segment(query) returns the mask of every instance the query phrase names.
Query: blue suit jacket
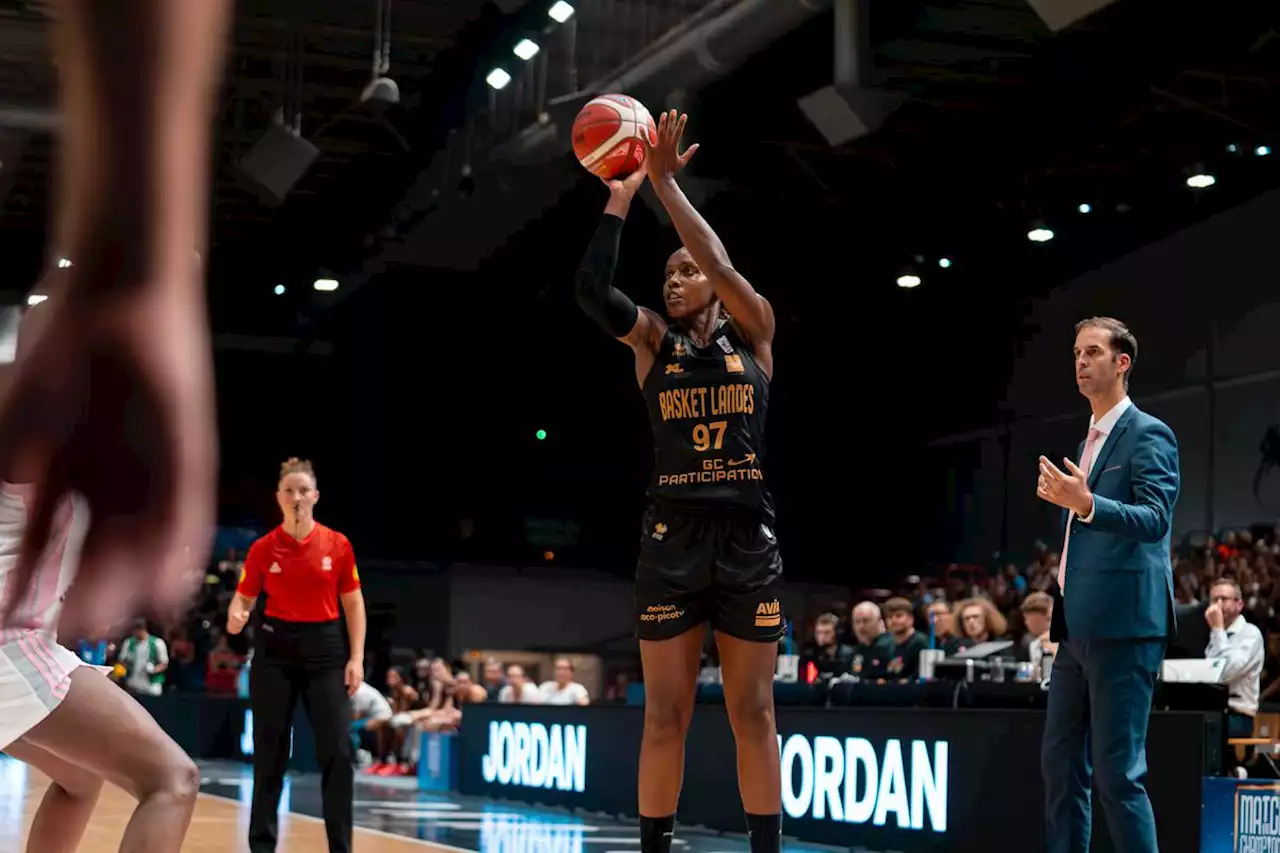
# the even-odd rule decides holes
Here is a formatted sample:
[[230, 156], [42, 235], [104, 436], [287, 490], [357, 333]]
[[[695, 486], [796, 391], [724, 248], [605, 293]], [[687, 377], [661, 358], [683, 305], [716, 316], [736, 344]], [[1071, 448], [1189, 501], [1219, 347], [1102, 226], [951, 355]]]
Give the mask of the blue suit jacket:
[[1173, 511], [1181, 488], [1177, 440], [1167, 424], [1131, 405], [1109, 434], [1089, 474], [1088, 484], [1094, 496], [1094, 517], [1088, 525], [1074, 517], [1067, 552], [1064, 600], [1054, 609], [1051, 639], [1058, 640], [1169, 638], [1175, 632], [1173, 587], [1170, 548]]

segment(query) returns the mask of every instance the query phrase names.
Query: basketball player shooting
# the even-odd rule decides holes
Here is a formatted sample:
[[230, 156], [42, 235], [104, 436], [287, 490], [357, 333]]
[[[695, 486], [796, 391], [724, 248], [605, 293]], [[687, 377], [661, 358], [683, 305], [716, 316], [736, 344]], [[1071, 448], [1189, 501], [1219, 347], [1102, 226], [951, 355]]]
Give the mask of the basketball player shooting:
[[[726, 705], [737, 747], [737, 773], [752, 853], [779, 853], [781, 831], [780, 767], [773, 707], [773, 679], [783, 623], [779, 599], [783, 563], [773, 529], [774, 513], [762, 466], [775, 319], [770, 305], [734, 267], [721, 241], [681, 191], [676, 176], [698, 149], [679, 150], [687, 118], [672, 112], [661, 117], [653, 143], [643, 137], [643, 171], [604, 179], [611, 195], [576, 277], [576, 298], [583, 310], [610, 334], [633, 349], [636, 378], [647, 404], [656, 448], [655, 470], [643, 523], [635, 586], [636, 618], [644, 676], [645, 712], [638, 780], [642, 853], [669, 853], [682, 781], [686, 735], [693, 711], [699, 663], [708, 622], [719, 646]], [[684, 244], [667, 260], [662, 292], [667, 316], [637, 306], [613, 285], [623, 221], [646, 174]], [[616, 95], [606, 99], [631, 107]]]
[[201, 273], [191, 265], [192, 247], [202, 248], [206, 240], [210, 123], [231, 7], [229, 0], [59, 0], [53, 4], [53, 41], [59, 80], [61, 119], [54, 244], [74, 265], [52, 275], [47, 323], [14, 373], [12, 384], [0, 399], [0, 477], [17, 468], [34, 471], [35, 502], [0, 614], [0, 627], [13, 624], [21, 593], [31, 586], [58, 508], [72, 492], [84, 496], [91, 517], [76, 585], [68, 593], [62, 628], [76, 636], [97, 636], [141, 607], [167, 617], [182, 609], [198, 582], [212, 541], [217, 465], [211, 354]]

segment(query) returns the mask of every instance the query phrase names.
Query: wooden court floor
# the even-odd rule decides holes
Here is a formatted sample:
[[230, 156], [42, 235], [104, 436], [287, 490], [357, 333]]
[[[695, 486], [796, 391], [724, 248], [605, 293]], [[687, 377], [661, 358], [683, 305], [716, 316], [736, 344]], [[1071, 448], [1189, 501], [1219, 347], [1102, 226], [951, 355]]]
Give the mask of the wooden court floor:
[[[248, 805], [201, 793], [183, 849], [184, 853], [240, 853], [247, 850], [246, 838], [249, 815]], [[0, 781], [0, 853], [23, 853], [27, 830], [47, 784], [48, 779], [33, 768], [15, 772], [18, 762], [3, 762], [9, 765]], [[104, 787], [93, 818], [79, 849], [79, 853], [116, 853], [126, 824], [134, 808], [135, 801], [122, 791], [109, 785]], [[278, 853], [326, 853], [327, 845], [321, 820], [295, 814], [281, 814]], [[460, 849], [357, 827], [354, 838], [354, 853], [461, 853]]]

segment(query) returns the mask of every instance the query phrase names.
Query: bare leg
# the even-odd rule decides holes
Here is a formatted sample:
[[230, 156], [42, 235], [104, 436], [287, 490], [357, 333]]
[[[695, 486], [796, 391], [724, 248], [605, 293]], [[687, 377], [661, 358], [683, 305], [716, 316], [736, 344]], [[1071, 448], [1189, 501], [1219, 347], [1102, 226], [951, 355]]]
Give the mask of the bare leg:
[[64, 702], [22, 739], [27, 743], [121, 786], [138, 800], [138, 806], [125, 831], [119, 853], [178, 853], [189, 825], [199, 787], [199, 771], [189, 757], [160, 728], [151, 716], [123, 691], [93, 669], [81, 668], [72, 675], [71, 687]]
[[37, 810], [28, 834], [26, 845], [27, 853], [75, 853], [79, 845], [98, 799], [102, 784], [101, 778], [44, 750], [26, 743], [21, 739], [5, 748], [5, 753], [38, 769], [50, 777], [51, 781]]
[[642, 817], [660, 818], [675, 815], [682, 783], [685, 754], [685, 739], [693, 712], [698, 672], [705, 633], [704, 625], [673, 638], [659, 641], [640, 641], [645, 691], [645, 714], [639, 764], [639, 812]]
[[750, 815], [775, 815], [781, 813], [780, 764], [773, 696], [773, 680], [776, 664], [777, 644], [746, 641], [718, 632], [715, 636], [720, 653], [727, 710], [737, 746], [737, 768], [740, 792], [745, 812]]

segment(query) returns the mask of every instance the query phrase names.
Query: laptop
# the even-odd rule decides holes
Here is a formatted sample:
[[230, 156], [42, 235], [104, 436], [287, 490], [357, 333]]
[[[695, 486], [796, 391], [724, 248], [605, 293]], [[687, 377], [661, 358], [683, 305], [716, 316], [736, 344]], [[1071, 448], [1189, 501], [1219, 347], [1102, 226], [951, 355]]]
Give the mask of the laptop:
[[1225, 660], [1194, 659], [1187, 658], [1183, 659], [1167, 659], [1163, 662], [1161, 676], [1162, 680], [1166, 682], [1185, 683], [1198, 683], [1215, 684], [1220, 683], [1222, 674], [1225, 664]]

